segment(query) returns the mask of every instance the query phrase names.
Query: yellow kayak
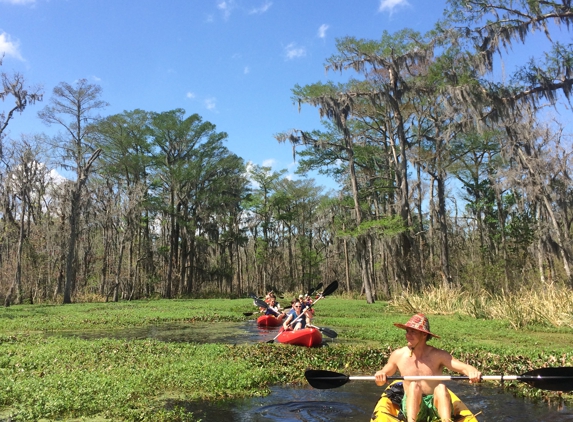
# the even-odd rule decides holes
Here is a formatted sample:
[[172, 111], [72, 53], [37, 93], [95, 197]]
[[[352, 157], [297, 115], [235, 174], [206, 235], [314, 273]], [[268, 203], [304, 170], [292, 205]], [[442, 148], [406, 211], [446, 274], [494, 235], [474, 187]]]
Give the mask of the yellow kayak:
[[[403, 389], [401, 386], [402, 381], [393, 381], [386, 389], [376, 405], [371, 418], [371, 422], [394, 422], [402, 420], [397, 417], [400, 410], [400, 405], [393, 403], [390, 397], [392, 396], [392, 392], [396, 391], [396, 387], [400, 387], [403, 396]], [[450, 394], [454, 410], [454, 422], [478, 422], [477, 419], [467, 407], [452, 391], [448, 390]], [[395, 389], [391, 389], [393, 385]]]

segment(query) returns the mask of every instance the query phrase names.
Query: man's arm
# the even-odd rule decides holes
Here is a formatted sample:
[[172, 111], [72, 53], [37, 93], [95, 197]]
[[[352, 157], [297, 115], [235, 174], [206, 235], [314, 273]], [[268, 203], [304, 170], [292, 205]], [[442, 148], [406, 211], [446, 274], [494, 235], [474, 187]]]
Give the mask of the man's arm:
[[444, 366], [451, 370], [462, 374], [468, 376], [470, 383], [474, 383], [481, 382], [481, 373], [478, 369], [473, 366], [463, 362], [452, 356], [448, 353], [444, 351], [445, 354], [447, 355], [444, 362]]
[[376, 384], [379, 386], [385, 385], [387, 381], [387, 377], [391, 376], [398, 370], [397, 361], [398, 360], [397, 355], [400, 349], [393, 351], [386, 364], [380, 371], [376, 372], [375, 377]]

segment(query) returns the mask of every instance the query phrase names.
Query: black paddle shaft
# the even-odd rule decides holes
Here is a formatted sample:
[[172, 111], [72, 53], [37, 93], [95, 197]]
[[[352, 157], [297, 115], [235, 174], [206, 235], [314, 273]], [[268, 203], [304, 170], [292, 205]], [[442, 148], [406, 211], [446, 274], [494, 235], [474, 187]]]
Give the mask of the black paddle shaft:
[[[535, 388], [552, 391], [573, 391], [573, 367], [552, 367], [550, 368], [541, 368], [530, 371], [521, 375], [488, 375], [482, 376], [482, 380], [517, 381], [524, 382]], [[318, 389], [330, 389], [339, 387], [352, 380], [374, 380], [375, 376], [363, 376], [351, 377], [347, 375], [331, 371], [321, 370], [307, 370], [304, 375], [311, 386]], [[431, 379], [452, 380], [468, 380], [468, 376], [431, 376], [425, 377], [408, 376], [404, 377], [387, 377], [388, 381], [397, 380]]]

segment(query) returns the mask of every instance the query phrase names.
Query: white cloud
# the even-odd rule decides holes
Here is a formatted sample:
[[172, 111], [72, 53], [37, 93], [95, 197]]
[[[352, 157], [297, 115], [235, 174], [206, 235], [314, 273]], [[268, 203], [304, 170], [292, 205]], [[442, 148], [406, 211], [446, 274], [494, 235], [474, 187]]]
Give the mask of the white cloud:
[[299, 175], [295, 174], [296, 170], [298, 166], [298, 161], [294, 160], [289, 164], [288, 163], [287, 168], [288, 174], [284, 177], [291, 181], [299, 179]]
[[407, 0], [381, 0], [379, 8], [379, 12], [389, 11], [391, 15], [394, 11], [394, 9], [400, 6], [409, 6], [409, 4]]
[[245, 171], [244, 176], [249, 180], [251, 184], [254, 189], [258, 189], [260, 186], [252, 177], [253, 170], [255, 165], [252, 161], [248, 161], [245, 167]]
[[222, 11], [224, 20], [228, 20], [230, 17], [232, 11], [235, 7], [235, 4], [233, 0], [227, 0], [229, 1], [223, 0], [225, 1], [222, 1], [217, 4], [217, 8]]
[[16, 41], [12, 41], [10, 35], [3, 31], [0, 35], [0, 57], [3, 53], [4, 55], [13, 57], [19, 60], [24, 60], [19, 50], [19, 43]]
[[251, 174], [254, 166], [254, 163], [252, 161], [248, 161], [245, 166], [246, 175], [247, 174]]
[[249, 13], [250, 14], [262, 14], [266, 12], [271, 7], [272, 3], [273, 2], [267, 1], [263, 4], [263, 5], [257, 8], [253, 8]]
[[186, 98], [190, 99], [194, 99], [196, 97], [195, 93], [191, 92], [187, 92], [186, 94]]
[[303, 47], [297, 47], [295, 43], [291, 43], [285, 47], [285, 54], [287, 59], [289, 60], [306, 56], [306, 49]]
[[244, 69], [243, 73], [245, 74], [249, 74], [250, 73], [250, 69], [249, 66], [245, 66]]
[[206, 99], [205, 98], [204, 103], [205, 107], [209, 110], [214, 111], [216, 110], [216, 99], [215, 97], [211, 97]]
[[325, 38], [326, 34], [327, 29], [328, 31], [329, 25], [325, 24], [323, 24], [319, 27], [318, 32], [318, 37], [321, 38]]
[[49, 175], [48, 177], [51, 182], [57, 185], [59, 185], [69, 180], [65, 177], [60, 174], [57, 170], [54, 169], [50, 170]]
[[[252, 161], [248, 161], [245, 167], [245, 171], [244, 176], [250, 181], [252, 188], [256, 189], [260, 188], [260, 184], [255, 180], [253, 178], [253, 171], [256, 165]], [[269, 167], [271, 170], [266, 171], [266, 175], [271, 175], [273, 171], [272, 168], [276, 163], [276, 159], [267, 159], [262, 162], [261, 166], [256, 166], [259, 167], [259, 171], [262, 171], [261, 167]]]

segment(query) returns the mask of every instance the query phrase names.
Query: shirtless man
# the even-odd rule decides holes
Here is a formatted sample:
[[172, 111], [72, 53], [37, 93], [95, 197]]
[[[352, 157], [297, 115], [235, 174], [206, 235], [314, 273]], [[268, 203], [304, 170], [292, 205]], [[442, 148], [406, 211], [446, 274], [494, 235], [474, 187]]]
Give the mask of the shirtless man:
[[[387, 377], [394, 375], [397, 370], [401, 376], [423, 376], [442, 375], [444, 367], [463, 374], [470, 378], [470, 383], [481, 381], [481, 372], [474, 367], [458, 360], [445, 351], [426, 344], [427, 340], [438, 336], [431, 333], [427, 317], [422, 314], [416, 314], [405, 324], [396, 323], [393, 325], [406, 330], [406, 336], [407, 346], [396, 350], [391, 354], [386, 365], [379, 371], [375, 375], [377, 385], [382, 386], [387, 382]], [[402, 403], [402, 411], [409, 422], [440, 419], [444, 422], [452, 420], [452, 405], [450, 396], [445, 385], [439, 381], [426, 380], [418, 381], [404, 381], [404, 397]]]

